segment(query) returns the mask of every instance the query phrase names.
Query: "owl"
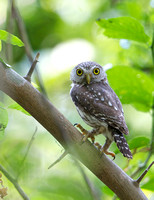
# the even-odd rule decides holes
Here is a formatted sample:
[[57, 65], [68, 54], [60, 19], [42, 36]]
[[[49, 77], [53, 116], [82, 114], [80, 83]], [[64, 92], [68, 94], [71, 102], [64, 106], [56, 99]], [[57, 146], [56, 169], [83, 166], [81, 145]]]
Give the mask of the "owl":
[[[77, 125], [85, 136], [84, 141], [88, 138], [91, 138], [94, 143], [95, 136], [99, 134], [103, 134], [106, 138], [106, 142], [101, 149], [101, 153], [106, 153], [104, 154], [111, 155], [114, 159], [116, 155], [108, 150], [108, 149], [112, 142], [115, 141], [117, 146], [124, 157], [132, 159], [132, 155], [129, 148], [124, 135], [129, 133], [124, 117], [124, 114], [121, 103], [118, 97], [113, 90], [109, 85], [106, 74], [102, 66], [94, 62], [83, 62], [79, 64], [72, 70], [71, 75], [72, 87], [70, 93], [72, 99], [76, 107], [79, 114], [86, 124], [93, 128], [90, 132], [86, 130], [79, 124]], [[96, 145], [99, 146], [97, 142]]]

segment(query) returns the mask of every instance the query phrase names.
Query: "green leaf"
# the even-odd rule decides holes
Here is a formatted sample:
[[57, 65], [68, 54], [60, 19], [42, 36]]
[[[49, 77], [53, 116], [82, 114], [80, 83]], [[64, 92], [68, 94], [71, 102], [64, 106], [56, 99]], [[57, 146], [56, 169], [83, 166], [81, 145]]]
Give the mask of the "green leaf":
[[107, 71], [108, 79], [111, 86], [114, 90], [123, 104], [130, 104], [134, 106], [137, 109], [141, 111], [145, 111], [146, 112], [150, 110], [152, 106], [152, 93], [154, 90], [154, 83], [150, 77], [149, 77], [144, 73], [139, 70], [134, 69], [130, 67], [118, 66], [112, 68]]
[[3, 138], [5, 129], [8, 123], [8, 115], [7, 111], [4, 107], [4, 106], [0, 101], [0, 139], [2, 139]]
[[24, 43], [17, 37], [12, 34], [8, 33], [7, 31], [1, 30], [0, 31], [0, 40], [4, 41], [13, 45], [16, 45], [20, 47], [24, 46]]
[[2, 44], [0, 39], [0, 52], [2, 48]]
[[18, 104], [16, 103], [14, 103], [8, 106], [8, 108], [14, 109], [20, 111], [25, 114], [29, 116], [31, 116], [29, 113]]
[[[150, 180], [148, 176], [148, 180], [149, 179], [146, 183], [141, 186], [142, 189], [146, 189], [154, 192], [154, 175]], [[151, 170], [151, 169], [150, 168], [150, 170]]]
[[118, 18], [103, 19], [99, 19], [96, 23], [104, 29], [104, 35], [105, 35], [111, 38], [124, 39], [133, 40], [138, 42], [147, 43], [149, 43], [148, 42], [150, 38], [145, 34], [143, 26], [141, 25], [139, 21], [138, 22], [135, 18], [129, 17], [116, 17]]
[[140, 136], [141, 137], [136, 137], [129, 141], [129, 148], [132, 149], [143, 147], [148, 146], [150, 143], [150, 139], [146, 137]]

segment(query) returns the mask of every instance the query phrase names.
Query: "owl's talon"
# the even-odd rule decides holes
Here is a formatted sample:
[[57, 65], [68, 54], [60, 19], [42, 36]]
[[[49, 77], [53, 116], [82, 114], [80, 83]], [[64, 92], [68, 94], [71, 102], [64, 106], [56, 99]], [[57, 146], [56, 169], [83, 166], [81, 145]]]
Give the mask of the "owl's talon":
[[114, 153], [107, 150], [110, 144], [109, 138], [108, 140], [107, 138], [105, 145], [103, 146], [97, 142], [93, 144], [98, 148], [96, 149], [100, 150], [100, 157], [102, 157], [103, 153], [107, 155], [111, 155], [113, 157], [113, 161], [115, 158], [115, 154]]
[[101, 154], [103, 153], [107, 155], [109, 155], [113, 157], [113, 161], [115, 158], [115, 153], [102, 149]]
[[80, 129], [81, 133], [83, 136], [81, 143], [82, 145], [89, 137], [91, 139], [92, 143], [93, 144], [94, 144], [95, 138], [93, 134], [93, 131], [90, 131], [90, 132], [84, 129], [80, 124], [76, 123], [73, 125]]
[[103, 145], [101, 145], [97, 142], [95, 142], [94, 145], [99, 151], [101, 150], [102, 146]]
[[90, 134], [91, 133], [86, 132], [88, 133], [83, 132], [85, 133], [81, 133], [84, 135], [82, 139], [82, 144], [87, 140]]
[[112, 161], [115, 160], [116, 156], [115, 158], [115, 154], [112, 160]]
[[90, 138], [92, 142], [93, 145], [95, 141], [95, 137], [93, 136], [92, 136]]
[[83, 136], [82, 140], [82, 144], [86, 141], [90, 134], [87, 130], [84, 129], [81, 125], [76, 123], [77, 124], [74, 124], [76, 127], [80, 129], [81, 133]]
[[72, 126], [77, 126], [79, 124], [77, 123], [76, 123]]

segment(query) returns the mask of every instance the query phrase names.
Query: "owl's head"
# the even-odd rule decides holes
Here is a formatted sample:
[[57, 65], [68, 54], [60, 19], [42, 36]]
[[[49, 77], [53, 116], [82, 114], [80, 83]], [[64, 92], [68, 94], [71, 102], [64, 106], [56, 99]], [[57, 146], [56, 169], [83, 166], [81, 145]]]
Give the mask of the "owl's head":
[[103, 67], [98, 64], [94, 62], [90, 62], [91, 61], [87, 62], [83, 62], [79, 64], [75, 67], [74, 68], [71, 73], [71, 77], [70, 78], [73, 83], [82, 84], [89, 84], [102, 81], [103, 80], [107, 80], [106, 78], [106, 74], [104, 70], [103, 71]]

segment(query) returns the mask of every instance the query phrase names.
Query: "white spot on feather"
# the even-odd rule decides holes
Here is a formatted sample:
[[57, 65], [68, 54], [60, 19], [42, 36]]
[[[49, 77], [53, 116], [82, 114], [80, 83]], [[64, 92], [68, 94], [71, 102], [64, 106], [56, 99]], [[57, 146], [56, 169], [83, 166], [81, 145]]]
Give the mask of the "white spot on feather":
[[108, 105], [111, 106], [112, 106], [112, 104], [109, 100]]
[[115, 110], [119, 110], [118, 109], [115, 105], [114, 108]]
[[104, 97], [101, 97], [101, 101], [104, 101], [105, 100]]

